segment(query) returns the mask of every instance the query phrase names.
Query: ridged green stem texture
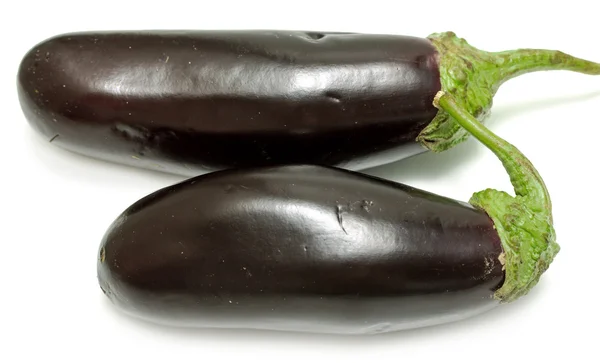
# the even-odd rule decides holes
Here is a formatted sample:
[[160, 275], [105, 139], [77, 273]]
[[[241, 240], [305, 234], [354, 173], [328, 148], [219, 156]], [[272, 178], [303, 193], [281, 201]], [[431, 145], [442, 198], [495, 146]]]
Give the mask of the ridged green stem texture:
[[[492, 106], [494, 96], [499, 88], [504, 82], [521, 75], [538, 71], [563, 70], [592, 75], [600, 75], [600, 64], [574, 57], [557, 50], [533, 49], [520, 49], [498, 52], [488, 52], [480, 50], [468, 44], [466, 40], [459, 38], [453, 32], [434, 33], [428, 37], [438, 51], [441, 85], [441, 90], [451, 94], [464, 105], [469, 113], [482, 122], [488, 117]], [[436, 116], [428, 126], [422, 130], [417, 139], [423, 146], [434, 152], [440, 152], [448, 149], [465, 140], [469, 135], [445, 110], [440, 110]]]
[[438, 108], [448, 113], [467, 133], [472, 135], [494, 153], [502, 163], [509, 176], [516, 196], [493, 189], [487, 189], [473, 194], [469, 202], [475, 207], [484, 210], [493, 221], [502, 243], [504, 254], [501, 259], [504, 265], [505, 279], [503, 284], [495, 293], [494, 297], [503, 302], [511, 302], [528, 293], [538, 282], [542, 274], [546, 271], [560, 249], [557, 243], [553, 224], [551, 199], [543, 180], [533, 165], [517, 148], [493, 133], [480, 122], [456, 99], [450, 94], [440, 91], [434, 102]]

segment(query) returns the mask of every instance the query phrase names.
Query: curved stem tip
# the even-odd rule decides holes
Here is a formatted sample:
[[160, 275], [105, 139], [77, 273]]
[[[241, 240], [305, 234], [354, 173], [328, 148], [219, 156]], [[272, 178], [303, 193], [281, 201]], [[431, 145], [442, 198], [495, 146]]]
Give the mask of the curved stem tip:
[[547, 269], [561, 248], [557, 243], [553, 225], [552, 206], [549, 193], [543, 180], [533, 165], [517, 148], [493, 133], [468, 112], [464, 106], [450, 94], [440, 91], [433, 102], [436, 107], [448, 113], [458, 124], [495, 154], [502, 163], [509, 176], [516, 196], [492, 189], [488, 189], [475, 193], [469, 201], [472, 205], [485, 211], [493, 221], [502, 243], [504, 255], [499, 258], [504, 263], [505, 273], [505, 282], [495, 293], [495, 297], [503, 302], [510, 302], [528, 293], [537, 283], [542, 275]]

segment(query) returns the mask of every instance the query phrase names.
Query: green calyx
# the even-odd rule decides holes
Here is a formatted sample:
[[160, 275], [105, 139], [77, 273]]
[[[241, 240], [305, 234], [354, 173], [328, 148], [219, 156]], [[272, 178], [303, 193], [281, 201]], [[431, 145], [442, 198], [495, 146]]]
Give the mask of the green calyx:
[[468, 134], [472, 135], [494, 153], [502, 163], [509, 176], [515, 192], [515, 196], [491, 188], [475, 193], [469, 201], [472, 205], [485, 211], [492, 220], [502, 243], [503, 253], [500, 259], [505, 271], [505, 280], [502, 286], [495, 292], [494, 297], [503, 302], [511, 302], [528, 293], [538, 282], [541, 276], [548, 268], [560, 250], [556, 240], [553, 224], [551, 199], [542, 178], [529, 160], [515, 147], [493, 133], [468, 112], [467, 108], [451, 95], [442, 91], [435, 97], [434, 104], [437, 108], [446, 112]]
[[[501, 85], [508, 80], [524, 74], [538, 71], [563, 70], [593, 75], [600, 75], [600, 64], [577, 58], [556, 50], [532, 49], [519, 49], [500, 52], [488, 52], [480, 50], [472, 46], [465, 40], [456, 36], [453, 32], [434, 33], [428, 37], [439, 53], [439, 63], [441, 86], [442, 91], [452, 94], [465, 108], [472, 115], [478, 120], [482, 122], [489, 116], [495, 94]], [[423, 146], [434, 152], [444, 151], [465, 140], [469, 135], [446, 111], [440, 110], [436, 116], [428, 126], [422, 130], [417, 139]]]
[[518, 195], [514, 197], [498, 190], [488, 189], [473, 194], [469, 202], [474, 206], [484, 210], [493, 221], [502, 243], [504, 253], [501, 257], [505, 272], [505, 282], [495, 293], [495, 297], [504, 302], [510, 302], [528, 293], [538, 282], [541, 276], [547, 269], [560, 249], [556, 241], [554, 229], [546, 213], [531, 208], [527, 198]]

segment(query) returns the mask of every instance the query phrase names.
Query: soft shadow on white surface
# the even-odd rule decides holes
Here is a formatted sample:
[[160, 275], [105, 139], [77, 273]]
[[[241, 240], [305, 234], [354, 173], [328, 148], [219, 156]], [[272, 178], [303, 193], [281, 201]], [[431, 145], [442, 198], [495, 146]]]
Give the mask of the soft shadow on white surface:
[[477, 156], [486, 151], [472, 138], [465, 141], [450, 149], [440, 153], [427, 152], [388, 164], [364, 170], [360, 172], [383, 178], [399, 181], [403, 181], [408, 178], [412, 179], [432, 179], [443, 178], [449, 173], [458, 168], [463, 164], [467, 164], [475, 160]]
[[[600, 90], [596, 91], [574, 94], [567, 96], [544, 97], [533, 99], [527, 98], [522, 101], [504, 105], [497, 103], [493, 106], [490, 120], [485, 124], [491, 125], [498, 124], [503, 121], [517, 117], [520, 119], [526, 119], [529, 113], [535, 112], [539, 110], [545, 110], [581, 103], [591, 100], [595, 98], [600, 98]], [[544, 125], [540, 125], [542, 128]]]
[[[380, 177], [396, 180], [408, 176], [412, 179], [423, 179], [442, 178], [453, 170], [472, 162], [480, 155], [489, 151], [471, 136], [469, 139], [444, 152], [439, 153], [427, 152], [389, 164], [365, 170], [362, 172]], [[517, 122], [526, 122], [528, 114], [540, 110], [580, 103], [600, 97], [600, 91], [595, 91], [560, 97], [546, 98], [540, 98], [533, 100], [528, 99], [520, 102], [507, 104], [494, 104], [490, 117], [485, 121], [485, 125], [494, 132], [494, 127], [510, 120]], [[564, 120], [570, 124], [573, 120]], [[540, 123], [540, 129], [546, 126]], [[510, 138], [506, 138], [510, 143]]]
[[212, 341], [216, 342], [225, 341], [262, 344], [285, 343], [290, 342], [299, 343], [305, 346], [330, 346], [334, 344], [347, 348], [349, 343], [354, 347], [358, 346], [371, 347], [376, 344], [400, 344], [432, 338], [451, 339], [453, 335], [480, 329], [498, 324], [503, 325], [510, 323], [518, 324], [519, 317], [533, 306], [543, 303], [544, 293], [544, 284], [542, 280], [528, 295], [512, 303], [503, 305], [484, 313], [460, 321], [433, 326], [387, 333], [370, 335], [342, 335], [296, 332], [242, 329], [192, 328], [180, 328], [152, 323], [126, 314], [114, 307], [110, 301], [100, 293], [98, 298], [103, 299], [103, 311], [120, 326], [129, 326], [134, 328], [132, 332], [140, 332], [146, 337], [150, 336], [158, 339], [172, 339], [186, 343], [196, 341], [203, 342]]

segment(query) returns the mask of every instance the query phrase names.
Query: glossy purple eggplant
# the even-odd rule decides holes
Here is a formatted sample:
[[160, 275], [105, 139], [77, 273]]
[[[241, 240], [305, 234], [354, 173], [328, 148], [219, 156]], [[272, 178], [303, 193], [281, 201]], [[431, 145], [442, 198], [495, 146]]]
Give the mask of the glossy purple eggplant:
[[443, 88], [463, 96], [469, 111], [482, 119], [487, 115], [497, 86], [505, 80], [522, 73], [545, 69], [565, 69], [594, 74], [600, 73], [600, 67], [593, 63], [548, 53], [488, 53], [475, 49], [451, 33], [436, 34], [426, 38], [396, 35], [266, 30], [204, 31], [143, 31], [70, 33], [53, 37], [34, 46], [23, 58], [18, 73], [18, 91], [21, 107], [28, 121], [39, 134], [57, 146], [82, 154], [114, 162], [190, 176], [221, 169], [299, 163], [321, 164], [359, 170], [388, 163], [432, 149], [445, 150], [466, 136], [460, 127], [431, 104], [435, 94]]
[[105, 234], [99, 251], [98, 278], [103, 291], [120, 310], [146, 320], [174, 326], [236, 328], [305, 331], [342, 334], [372, 334], [439, 324], [466, 318], [499, 306], [493, 292], [505, 281], [501, 261], [502, 245], [493, 223], [486, 213], [468, 204], [407, 186], [346, 170], [320, 166], [298, 165], [228, 170], [199, 176], [157, 191], [133, 204], [118, 217]]

